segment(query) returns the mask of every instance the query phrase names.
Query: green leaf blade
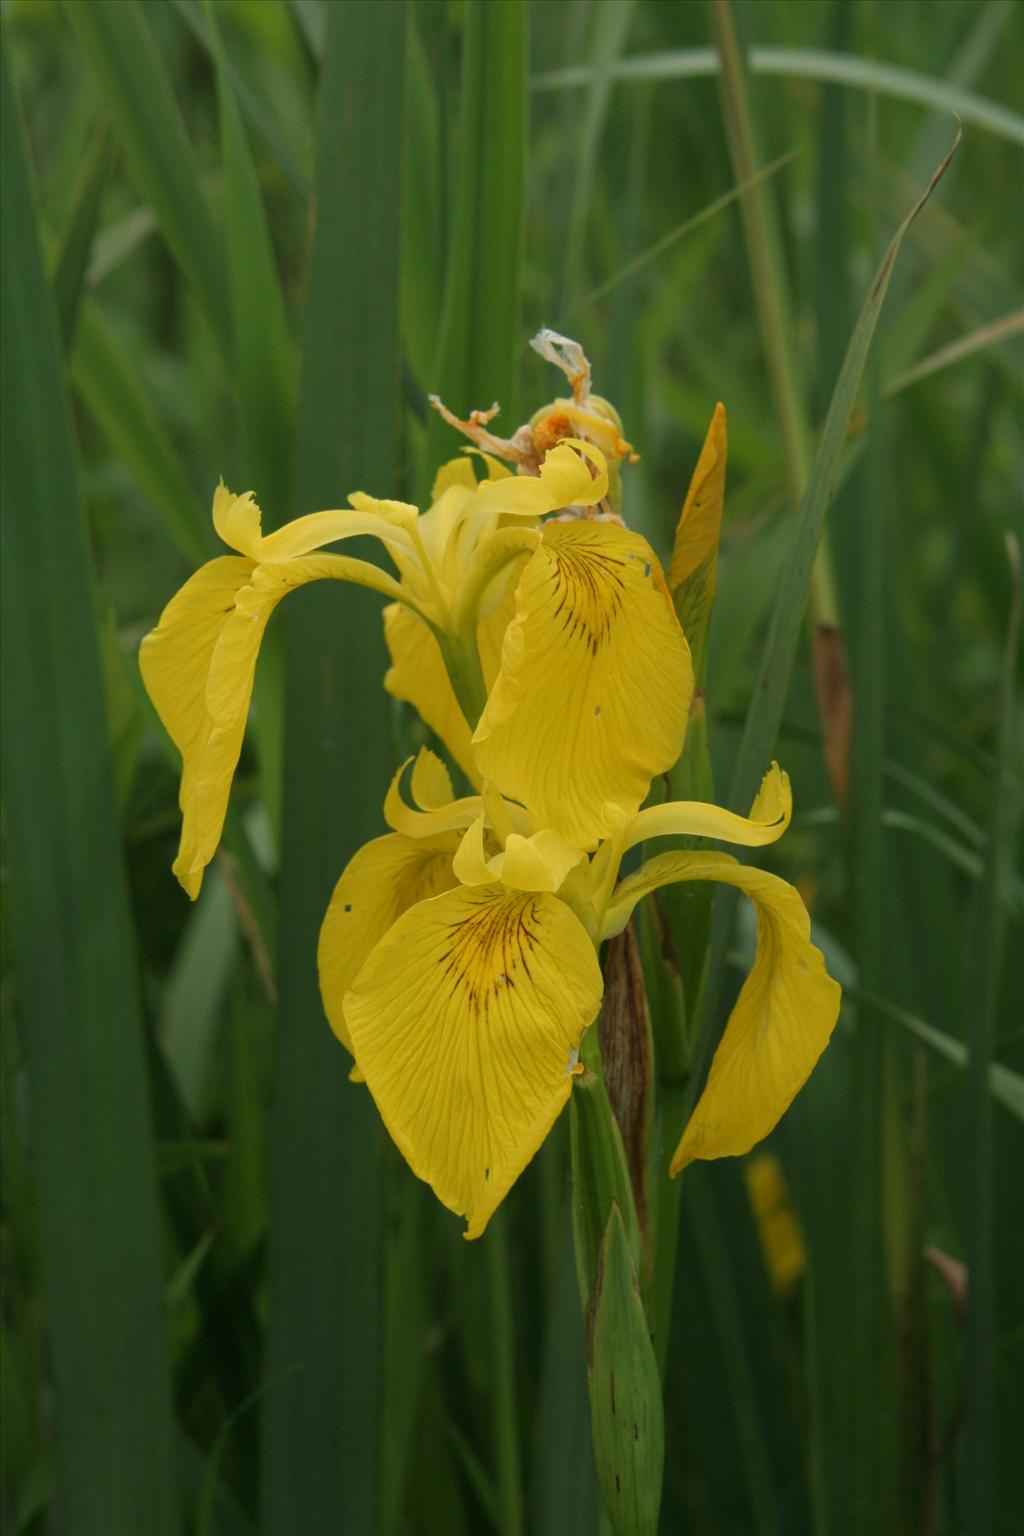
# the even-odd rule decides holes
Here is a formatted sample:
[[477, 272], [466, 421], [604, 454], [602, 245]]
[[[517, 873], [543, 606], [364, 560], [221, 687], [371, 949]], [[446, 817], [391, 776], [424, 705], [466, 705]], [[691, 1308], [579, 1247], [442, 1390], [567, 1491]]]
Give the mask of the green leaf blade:
[[24, 728], [3, 733], [3, 758], [19, 979], [30, 1077], [32, 1139], [56, 1397], [60, 1500], [66, 1528], [86, 1536], [133, 1530], [173, 1536], [178, 1527], [175, 1453], [160, 1278], [159, 1229], [134, 951], [121, 856], [97, 644], [91, 564], [81, 519], [66, 400], [59, 371], [55, 317], [45, 283], [24, 147], [3, 51], [3, 377], [5, 404], [2, 439], [4, 692], [6, 704]]

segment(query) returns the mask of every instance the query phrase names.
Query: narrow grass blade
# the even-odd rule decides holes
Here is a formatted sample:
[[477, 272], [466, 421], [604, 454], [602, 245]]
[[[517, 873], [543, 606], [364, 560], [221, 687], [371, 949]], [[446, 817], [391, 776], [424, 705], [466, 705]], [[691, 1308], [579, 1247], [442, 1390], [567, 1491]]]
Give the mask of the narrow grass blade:
[[[959, 130], [952, 149], [937, 169], [927, 189], [898, 228], [876, 272], [867, 297], [860, 311], [834, 391], [781, 577], [741, 742], [735, 757], [727, 804], [738, 809], [748, 810], [777, 738], [802, 626], [814, 556], [830, 500], [860, 379], [903, 239], [942, 176], [960, 141]], [[712, 1040], [735, 901], [718, 897], [713, 918], [703, 1025], [687, 1097], [689, 1110], [696, 1100]]]
[[584, 295], [574, 307], [580, 309], [602, 298], [671, 249], [677, 242], [704, 225], [755, 187], [788, 165], [800, 151], [792, 149], [760, 169], [747, 179], [740, 182], [691, 217], [675, 227], [604, 282]]
[[990, 1077], [1001, 959], [1003, 926], [998, 895], [1014, 842], [1014, 790], [1011, 773], [1015, 748], [1016, 684], [1021, 628], [1021, 571], [1019, 543], [1012, 535], [1006, 536], [1012, 587], [1003, 669], [996, 767], [992, 788], [992, 809], [985, 872], [975, 913], [969, 954], [971, 1010], [969, 1024], [968, 1112], [970, 1125], [967, 1212], [969, 1294], [967, 1328], [966, 1392], [966, 1500], [969, 1528], [981, 1531], [993, 1529], [995, 1505], [994, 1426], [995, 1309], [993, 1244], [994, 1180]]
[[59, 368], [55, 317], [45, 280], [20, 123], [4, 50], [2, 64], [2, 193], [3, 427], [2, 432], [4, 697], [11, 725], [3, 734], [7, 838], [20, 991], [29, 1071], [34, 1168], [55, 1388], [61, 1524], [85, 1536], [132, 1530], [169, 1536], [178, 1529], [175, 1453], [160, 1280], [160, 1240], [134, 948], [121, 856], [99, 662], [91, 564], [77, 492], [68, 410]]
[[200, 183], [192, 152], [165, 70], [139, 0], [91, 0], [86, 5], [74, 0], [64, 7], [78, 41], [96, 75], [136, 186], [156, 215], [163, 236], [192, 287], [212, 333], [227, 357], [229, 345], [229, 319], [227, 275], [220, 237]]
[[86, 296], [81, 303], [70, 364], [71, 378], [76, 392], [122, 464], [129, 470], [140, 489], [157, 510], [169, 538], [190, 565], [199, 565], [213, 553], [214, 539], [208, 512], [203, 508], [173, 446], [153, 409], [131, 356], [106, 321], [95, 300]]
[[[526, 117], [527, 10], [523, 0], [507, 0], [497, 7], [482, 0], [466, 0], [458, 145], [458, 180], [436, 361], [428, 387], [459, 415], [498, 399], [503, 409], [498, 429], [515, 430], [516, 359], [521, 341], [519, 326]], [[451, 429], [432, 416], [427, 432], [427, 484], [434, 466], [458, 447]]]
[[65, 351], [70, 350], [104, 192], [112, 160], [112, 140], [109, 122], [104, 115], [95, 125], [73, 191], [66, 219], [59, 235], [52, 263], [52, 286], [61, 340]]
[[[748, 66], [754, 74], [786, 76], [848, 86], [919, 104], [958, 117], [965, 123], [977, 126], [1019, 145], [1024, 145], [1024, 117], [1005, 106], [942, 80], [878, 60], [820, 50], [754, 46], [747, 55]], [[720, 65], [714, 49], [700, 48], [632, 56], [619, 62], [613, 71], [615, 78], [647, 81], [688, 79], [714, 76]], [[534, 90], [582, 88], [591, 81], [591, 66], [573, 66], [533, 76], [531, 85]]]
[[804, 616], [811, 569], [826, 515], [857, 390], [902, 242], [909, 228], [937, 186], [960, 141], [959, 129], [952, 149], [936, 171], [927, 189], [900, 225], [882, 259], [856, 323], [831, 400], [777, 592], [768, 635], [731, 781], [729, 805], [748, 807], [777, 737]]
[[998, 344], [1024, 332], [1024, 310], [1019, 310], [981, 326], [915, 363], [887, 383], [882, 395], [888, 398], [988, 347]]
[[[380, 826], [387, 767], [387, 707], [381, 683], [385, 660], [380, 613], [368, 594], [324, 582], [297, 594], [289, 617], [277, 1085], [273, 1150], [268, 1377], [263, 1426], [263, 1524], [266, 1531], [332, 1536], [339, 1530], [372, 1531], [376, 1526], [379, 1470], [378, 1420], [380, 1249], [378, 1121], [366, 1088], [346, 1082], [348, 1063], [323, 1017], [316, 970], [317, 937], [329, 896], [348, 856]], [[316, 162], [316, 220], [310, 252], [297, 425], [296, 512], [341, 504], [350, 488], [391, 496], [396, 491], [400, 362], [398, 331], [400, 205], [405, 6], [361, 2], [328, 9]]]
[[[969, 1052], [963, 1043], [897, 1005], [858, 988], [847, 987], [846, 991], [855, 1000], [861, 1001], [884, 1017], [900, 1025], [926, 1044], [940, 1057], [965, 1071], [969, 1064]], [[989, 1090], [993, 1098], [1019, 1120], [1024, 1122], [1024, 1076], [1001, 1063], [992, 1061], [989, 1070]]]

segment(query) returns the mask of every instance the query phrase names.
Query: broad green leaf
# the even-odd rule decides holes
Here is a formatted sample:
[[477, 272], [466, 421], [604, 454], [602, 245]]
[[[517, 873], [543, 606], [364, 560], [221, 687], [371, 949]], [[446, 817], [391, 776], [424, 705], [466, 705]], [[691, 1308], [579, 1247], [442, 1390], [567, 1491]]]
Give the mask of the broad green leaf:
[[137, 1531], [170, 1536], [179, 1529], [167, 1348], [161, 1293], [160, 1240], [134, 941], [121, 856], [100, 664], [92, 568], [77, 487], [68, 408], [59, 366], [56, 320], [44, 273], [21, 130], [4, 47], [2, 67], [2, 296], [4, 409], [0, 452], [3, 500], [2, 606], [4, 697], [8, 720], [3, 736], [7, 847], [23, 1027], [29, 1066], [32, 1145], [54, 1385], [60, 1503], [65, 1527], [84, 1536]]
[[[379, 1449], [380, 1187], [377, 1115], [365, 1087], [347, 1082], [348, 1063], [324, 1018], [316, 971], [318, 931], [334, 884], [351, 853], [379, 826], [387, 772], [387, 705], [381, 682], [386, 665], [379, 605], [368, 593], [324, 582], [299, 594], [288, 620], [280, 990], [270, 1238], [270, 1313], [263, 1420], [262, 1515], [265, 1530], [319, 1536], [375, 1529], [378, 1500]], [[328, 8], [314, 183], [317, 213], [310, 250], [297, 423], [295, 512], [340, 505], [350, 489], [391, 497], [396, 493], [400, 364], [398, 322], [401, 157], [406, 9], [362, 1]]]

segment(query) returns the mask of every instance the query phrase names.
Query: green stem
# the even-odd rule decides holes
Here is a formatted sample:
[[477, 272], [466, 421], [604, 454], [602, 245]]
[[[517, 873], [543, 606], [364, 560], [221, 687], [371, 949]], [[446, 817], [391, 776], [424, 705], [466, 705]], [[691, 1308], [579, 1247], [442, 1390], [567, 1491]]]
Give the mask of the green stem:
[[443, 657], [456, 699], [472, 732], [482, 715], [488, 696], [479, 655], [475, 642], [449, 632], [439, 635]]
[[509, 1279], [509, 1260], [505, 1211], [499, 1210], [491, 1221], [487, 1243], [488, 1270], [493, 1350], [493, 1428], [497, 1462], [498, 1495], [501, 1536], [524, 1536], [524, 1519], [515, 1379], [515, 1335]]
[[619, 1207], [635, 1268], [640, 1273], [640, 1241], [633, 1191], [621, 1137], [601, 1074], [596, 1026], [586, 1033], [581, 1054], [587, 1070], [574, 1084], [571, 1100], [571, 1155], [573, 1194], [573, 1217], [578, 1280], [583, 1311], [587, 1312], [606, 1226], [613, 1202]]

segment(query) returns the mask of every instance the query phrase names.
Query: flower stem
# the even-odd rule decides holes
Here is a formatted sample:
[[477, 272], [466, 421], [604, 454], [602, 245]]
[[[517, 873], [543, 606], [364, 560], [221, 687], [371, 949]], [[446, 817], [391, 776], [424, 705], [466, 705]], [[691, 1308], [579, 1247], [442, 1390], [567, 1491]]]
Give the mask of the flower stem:
[[497, 1478], [501, 1536], [523, 1536], [524, 1519], [515, 1379], [515, 1341], [509, 1277], [509, 1260], [505, 1211], [499, 1210], [492, 1219], [487, 1239], [488, 1275], [492, 1329], [494, 1382], [493, 1427], [497, 1461]]

